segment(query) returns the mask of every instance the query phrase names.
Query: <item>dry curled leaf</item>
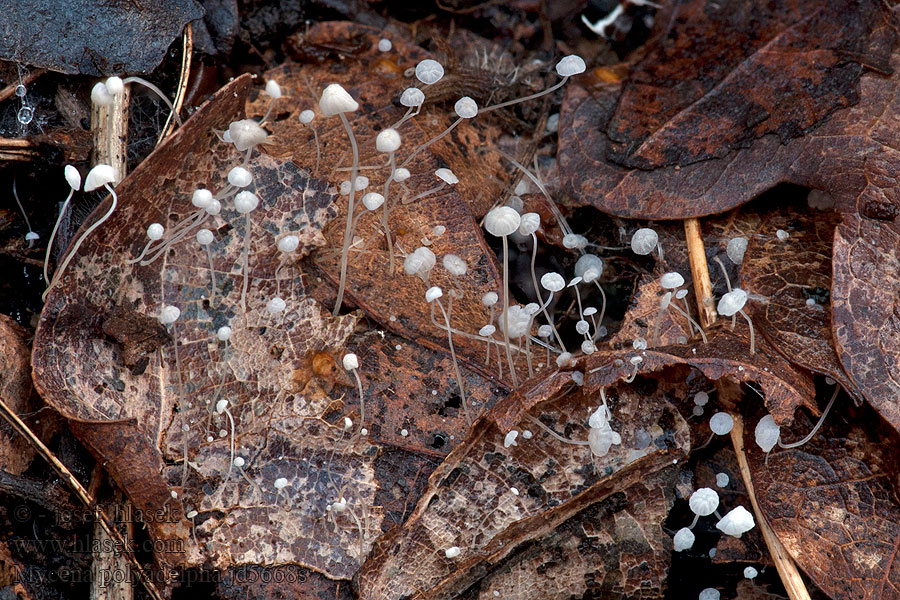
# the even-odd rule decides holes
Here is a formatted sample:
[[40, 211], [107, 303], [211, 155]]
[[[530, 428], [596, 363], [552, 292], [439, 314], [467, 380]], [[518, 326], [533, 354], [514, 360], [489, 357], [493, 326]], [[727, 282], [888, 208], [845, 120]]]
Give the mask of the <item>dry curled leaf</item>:
[[[585, 508], [650, 476], [687, 451], [690, 442], [686, 423], [662, 395], [643, 397], [627, 385], [607, 390], [613, 426], [621, 435], [621, 444], [602, 457], [593, 456], [588, 446], [565, 443], [547, 433], [545, 427], [584, 444], [588, 434], [587, 419], [600, 403], [599, 396], [584, 394], [571, 383], [571, 373], [558, 372], [535, 381], [501, 401], [490, 414], [478, 421], [464, 444], [455, 449], [432, 475], [430, 485], [404, 528], [381, 538], [358, 576], [361, 598], [438, 598], [460, 592], [527, 543], [541, 538]], [[446, 555], [450, 548], [459, 548], [459, 556]], [[516, 434], [513, 445], [508, 435], [514, 430]]]

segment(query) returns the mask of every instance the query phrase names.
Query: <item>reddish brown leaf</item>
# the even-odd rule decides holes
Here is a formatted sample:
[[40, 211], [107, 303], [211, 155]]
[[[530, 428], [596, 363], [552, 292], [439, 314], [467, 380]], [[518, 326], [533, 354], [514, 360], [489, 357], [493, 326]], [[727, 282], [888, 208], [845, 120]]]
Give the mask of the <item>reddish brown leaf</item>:
[[762, 387], [766, 407], [779, 423], [790, 423], [797, 407], [806, 406], [815, 410], [813, 381], [809, 375], [796, 369], [757, 335], [755, 354], [749, 355], [748, 328], [744, 324], [733, 332], [724, 327], [707, 331], [709, 342], [653, 348], [642, 351], [602, 351], [581, 360], [579, 366], [585, 370], [585, 387], [592, 391], [636, 375], [653, 373], [669, 366], [686, 364], [698, 369], [709, 379], [716, 380], [723, 377], [739, 382], [757, 382]]
[[[855, 386], [845, 375], [837, 356], [832, 339], [830, 300], [832, 259], [831, 254], [832, 238], [839, 217], [833, 213], [811, 213], [789, 206], [770, 215], [750, 240], [741, 270], [744, 289], [751, 293], [754, 321], [770, 343], [789, 360], [809, 370], [831, 376], [849, 391], [855, 391]], [[782, 241], [775, 234], [781, 229], [790, 236]]]
[[[866, 408], [854, 411], [839, 403], [828, 416], [824, 426], [806, 445], [794, 450], [774, 450], [767, 460], [754, 441], [753, 426], [745, 428], [745, 443], [761, 510], [781, 541], [803, 570], [832, 598], [851, 598], [865, 600], [883, 600], [900, 598], [900, 580], [897, 549], [900, 538], [900, 505], [897, 500], [897, 480], [896, 457], [900, 449], [896, 433], [884, 425]], [[792, 432], [782, 431], [782, 437], [791, 442], [808, 432], [814, 423], [804, 416], [797, 419]]]
[[[383, 536], [358, 576], [361, 598], [434, 598], [450, 596], [468, 587], [486, 570], [502, 562], [525, 543], [545, 536], [583, 509], [649, 477], [686, 451], [690, 442], [685, 422], [661, 393], [643, 397], [630, 386], [617, 386], [608, 390], [613, 428], [621, 433], [622, 445], [613, 447], [605, 457], [592, 457], [588, 446], [566, 444], [550, 436], [534, 419], [570, 439], [585, 440], [588, 432], [587, 420], [599, 401], [574, 387], [569, 373], [558, 372], [545, 381], [539, 380], [502, 400], [492, 412], [476, 424], [465, 443], [452, 452], [431, 477], [429, 488], [402, 530]], [[505, 438], [513, 428], [519, 433], [516, 444], [506, 447]], [[460, 548], [460, 556], [447, 558], [445, 551], [453, 546]]]
[[[649, 346], [653, 345], [653, 333], [657, 330], [658, 340], [656, 345], [663, 346], [680, 343], [686, 343], [691, 334], [687, 320], [674, 310], [667, 310], [659, 317], [660, 298], [663, 294], [658, 277], [645, 275], [640, 279], [620, 328], [608, 342], [612, 348], [633, 347], [634, 341], [640, 338]], [[682, 301], [672, 300], [678, 303], [683, 308]]]
[[894, 37], [889, 8], [877, 0], [860, 1], [840, 0], [824, 3], [814, 0], [795, 0], [774, 5], [740, 0], [693, 0], [676, 4], [656, 18], [666, 33], [630, 71], [605, 131], [611, 142], [608, 159], [629, 168], [653, 169], [669, 165], [685, 165], [712, 158], [720, 158], [765, 135], [774, 134], [783, 142], [800, 136], [837, 109], [857, 103], [857, 84], [864, 67], [889, 72], [888, 59]]

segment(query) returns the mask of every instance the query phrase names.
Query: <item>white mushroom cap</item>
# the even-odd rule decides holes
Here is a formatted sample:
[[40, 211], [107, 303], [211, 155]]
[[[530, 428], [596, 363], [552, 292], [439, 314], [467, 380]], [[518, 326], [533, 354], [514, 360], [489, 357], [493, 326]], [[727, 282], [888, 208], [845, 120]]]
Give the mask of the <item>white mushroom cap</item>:
[[685, 281], [682, 275], [676, 272], [669, 272], [664, 274], [660, 278], [660, 284], [663, 289], [676, 289], [681, 287]]
[[227, 176], [228, 182], [233, 186], [242, 188], [250, 185], [253, 179], [252, 175], [245, 167], [237, 166], [230, 170]]
[[415, 74], [418, 80], [427, 85], [433, 84], [440, 80], [444, 75], [444, 68], [440, 63], [432, 59], [425, 59], [418, 63], [415, 69]]
[[64, 168], [64, 175], [66, 180], [70, 187], [74, 190], [78, 190], [81, 185], [81, 176], [78, 170], [74, 166], [70, 165], [66, 165]]
[[203, 188], [199, 188], [193, 192], [191, 201], [193, 206], [203, 209], [207, 208], [213, 200], [213, 196], [210, 190]]
[[723, 295], [718, 304], [717, 310], [720, 315], [728, 317], [734, 315], [744, 307], [748, 298], [747, 292], [739, 288], [736, 288], [729, 292]]
[[562, 241], [563, 246], [568, 249], [581, 249], [586, 248], [589, 242], [585, 236], [573, 233], [565, 234]]
[[442, 297], [443, 296], [443, 292], [441, 288], [437, 286], [431, 286], [426, 292], [425, 297], [427, 302], [432, 302]]
[[582, 73], [587, 69], [584, 61], [580, 56], [574, 55], [569, 55], [564, 57], [557, 63], [556, 68], [558, 74], [562, 77], [568, 77]]
[[506, 237], [517, 231], [521, 221], [520, 214], [510, 207], [502, 206], [493, 209], [484, 217], [484, 226], [488, 233], [497, 237]]
[[340, 84], [334, 83], [329, 85], [324, 89], [319, 102], [319, 108], [322, 115], [328, 117], [343, 113], [356, 111], [359, 105], [345, 89]]
[[91, 100], [93, 104], [100, 106], [110, 106], [114, 101], [114, 97], [109, 91], [105, 83], [103, 82], [98, 82], [93, 87], [91, 91]]
[[495, 292], [486, 292], [482, 297], [482, 304], [487, 307], [490, 307], [494, 305], [498, 302], [499, 298], [498, 294]]
[[379, 193], [375, 192], [369, 192], [362, 197], [362, 201], [366, 209], [370, 211], [374, 211], [383, 205], [385, 199], [383, 195]]
[[112, 166], [104, 164], [98, 164], [89, 171], [85, 179], [84, 186], [84, 191], [89, 192], [93, 191], [105, 185], [114, 183], [116, 179], [116, 173]]
[[234, 201], [235, 209], [241, 214], [246, 214], [256, 209], [259, 203], [259, 198], [251, 192], [245, 190], [245, 191], [240, 192], [235, 196]]
[[720, 600], [721, 596], [719, 591], [714, 588], [706, 588], [701, 591], [698, 597], [698, 600]]
[[397, 182], [403, 182], [410, 178], [411, 174], [409, 170], [400, 166], [399, 168], [395, 169], [392, 175], [393, 180]]
[[540, 281], [543, 288], [552, 292], [558, 292], [565, 288], [565, 281], [559, 273], [550, 272], [543, 275]]
[[732, 416], [725, 412], [718, 412], [711, 417], [710, 422], [710, 427], [713, 432], [718, 435], [727, 435], [732, 429], [734, 425], [734, 421]]
[[443, 257], [443, 265], [445, 269], [453, 275], [460, 276], [464, 275], [467, 271], [467, 264], [465, 260], [458, 256], [453, 254], [448, 254]]
[[404, 261], [403, 268], [407, 275], [425, 275], [431, 271], [436, 263], [436, 256], [431, 250], [423, 246], [418, 248], [409, 254]]
[[747, 566], [743, 571], [744, 577], [751, 580], [757, 577], [759, 573], [757, 569], [751, 566]]
[[209, 205], [205, 207], [206, 212], [210, 215], [214, 216], [218, 215], [221, 211], [221, 203], [216, 199], [212, 199], [209, 204]]
[[302, 111], [299, 115], [299, 121], [304, 124], [308, 124], [314, 120], [315, 114], [313, 110], [306, 109]]
[[348, 353], [343, 356], [342, 360], [342, 364], [345, 370], [351, 370], [359, 368], [358, 356], [354, 353]]
[[483, 337], [489, 337], [493, 335], [496, 331], [496, 327], [492, 324], [488, 324], [483, 327], [479, 330], [478, 334]]
[[198, 244], [205, 246], [211, 244], [214, 240], [214, 235], [209, 229], [203, 228], [197, 232], [196, 237]]
[[277, 478], [274, 483], [274, 486], [276, 490], [278, 490], [282, 489], [288, 485], [288, 482], [286, 478], [282, 477], [281, 478]]
[[401, 137], [397, 130], [392, 128], [388, 128], [381, 131], [376, 137], [376, 149], [378, 152], [387, 153], [395, 152], [401, 145]]
[[446, 558], [450, 559], [455, 558], [459, 556], [461, 552], [460, 548], [456, 546], [445, 549], [445, 554]]
[[686, 527], [683, 527], [677, 531], [673, 539], [673, 544], [675, 552], [680, 552], [691, 548], [695, 541], [695, 536], [691, 530]]
[[295, 251], [299, 246], [300, 241], [298, 236], [292, 234], [286, 236], [282, 238], [277, 242], [277, 246], [278, 250], [284, 253], [289, 253]]
[[147, 229], [147, 237], [151, 240], [158, 240], [162, 238], [164, 234], [164, 227], [159, 223], [152, 223]]
[[716, 528], [720, 530], [727, 535], [739, 537], [754, 527], [755, 523], [753, 516], [747, 509], [742, 506], [738, 506], [726, 514], [716, 525]]
[[634, 234], [631, 241], [631, 247], [634, 253], [640, 255], [649, 255], [658, 244], [658, 235], [655, 230], [647, 228], [639, 228]]
[[400, 97], [400, 102], [403, 106], [410, 107], [415, 107], [420, 106], [424, 103], [425, 97], [424, 93], [419, 88], [411, 87], [403, 91]]
[[286, 302], [281, 298], [276, 296], [267, 302], [266, 309], [271, 314], [277, 314], [285, 310], [286, 306]]
[[543, 324], [538, 329], [538, 336], [541, 338], [549, 338], [553, 333], [553, 328], [547, 324]]
[[540, 225], [540, 216], [538, 213], [530, 212], [521, 215], [521, 219], [518, 231], [518, 233], [524, 236], [528, 236], [536, 232]]
[[707, 516], [715, 512], [719, 504], [719, 497], [716, 491], [710, 488], [700, 488], [693, 493], [689, 499], [689, 507], [694, 514], [701, 516]]
[[454, 106], [454, 110], [458, 117], [466, 119], [474, 118], [478, 113], [478, 107], [476, 102], [470, 97], [466, 96], [459, 99]]
[[216, 333], [216, 336], [219, 341], [225, 341], [229, 340], [232, 334], [232, 329], [228, 326], [219, 327]]
[[748, 239], [745, 237], [736, 237], [729, 240], [726, 247], [726, 253], [728, 257], [733, 263], [738, 265], [742, 264], [744, 256], [748, 243]]
[[507, 433], [504, 439], [504, 447], [507, 448], [511, 446], [517, 446], [516, 438], [518, 437], [519, 433], [517, 430], [514, 429]]
[[453, 171], [447, 168], [440, 168], [435, 170], [435, 176], [442, 180], [444, 182], [450, 185], [456, 185], [459, 181], [458, 177], [453, 173]]
[[524, 336], [528, 331], [531, 319], [522, 306], [514, 304], [508, 307], [505, 319], [502, 311], [498, 317], [498, 327], [502, 332], [504, 328], [504, 319], [508, 325], [508, 329], [507, 333], [508, 337], [515, 339]]
[[603, 428], [591, 428], [588, 435], [589, 446], [593, 455], [600, 457], [607, 455], [612, 444], [618, 445], [622, 443], [620, 433], [613, 431], [608, 425]]
[[116, 76], [111, 76], [107, 78], [105, 83], [106, 87], [110, 94], [114, 96], [121, 95], [124, 91], [124, 82], [120, 77]]
[[391, 40], [383, 38], [378, 41], [377, 47], [380, 52], [387, 52], [391, 50], [393, 46]]
[[160, 310], [160, 314], [159, 318], [160, 322], [166, 325], [174, 323], [179, 318], [181, 313], [180, 309], [174, 306], [165, 306]]
[[268, 80], [265, 87], [265, 91], [273, 100], [282, 97], [282, 91], [279, 84], [274, 80]]
[[[602, 274], [604, 264], [602, 259], [595, 255], [591, 254], [585, 254], [579, 258], [574, 267], [574, 272], [577, 277], [581, 277], [584, 281], [589, 283], [598, 277]], [[589, 277], [589, 273], [594, 276]]]
[[245, 119], [233, 122], [229, 125], [228, 132], [231, 141], [237, 150], [243, 152], [257, 145], [266, 141], [268, 134], [254, 119]]
[[780, 436], [780, 427], [776, 424], [773, 415], [767, 415], [760, 420], [755, 429], [755, 440], [757, 444], [763, 451], [767, 453], [771, 451], [777, 443]]

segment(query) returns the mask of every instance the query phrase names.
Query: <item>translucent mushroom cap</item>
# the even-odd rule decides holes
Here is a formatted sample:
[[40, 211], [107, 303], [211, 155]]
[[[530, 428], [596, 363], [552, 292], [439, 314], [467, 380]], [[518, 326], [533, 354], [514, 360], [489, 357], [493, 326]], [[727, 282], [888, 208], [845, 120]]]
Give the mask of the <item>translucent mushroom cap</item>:
[[780, 427], [776, 424], [773, 415], [767, 415], [760, 420], [755, 429], [755, 440], [757, 444], [763, 451], [767, 453], [771, 451], [777, 443], [780, 436]]
[[565, 281], [559, 273], [551, 272], [543, 275], [540, 281], [543, 288], [552, 292], [558, 292], [565, 288]]
[[230, 184], [241, 188], [249, 186], [252, 182], [252, 175], [245, 167], [237, 166], [230, 170], [227, 176], [227, 179]]
[[478, 334], [483, 337], [489, 337], [493, 335], [496, 331], [496, 326], [489, 324], [484, 326], [479, 330]]
[[468, 119], [474, 118], [478, 113], [478, 107], [476, 102], [471, 98], [466, 96], [459, 99], [454, 106], [455, 113], [461, 118]]
[[158, 240], [162, 238], [164, 234], [164, 227], [159, 223], [153, 223], [147, 227], [147, 237], [151, 240]]
[[416, 249], [405, 258], [403, 266], [404, 270], [407, 275], [425, 275], [430, 272], [436, 263], [436, 257], [431, 250], [423, 246]]
[[692, 512], [699, 516], [707, 516], [715, 512], [719, 504], [719, 497], [716, 491], [709, 488], [700, 488], [691, 495], [689, 501], [689, 506]]
[[124, 82], [120, 77], [116, 76], [111, 76], [106, 79], [105, 83], [106, 87], [110, 94], [116, 96], [122, 94], [124, 91]]
[[116, 176], [115, 170], [112, 166], [103, 164], [98, 164], [89, 171], [85, 179], [84, 186], [84, 191], [89, 192], [93, 191], [105, 185], [110, 184], [115, 182]]
[[319, 101], [319, 109], [323, 116], [328, 117], [343, 113], [356, 111], [359, 105], [345, 89], [340, 84], [334, 83], [327, 86], [323, 91]]
[[440, 63], [432, 59], [425, 59], [418, 63], [415, 69], [415, 74], [418, 80], [427, 85], [431, 85], [438, 82], [444, 75], [444, 68]]
[[266, 307], [267, 311], [271, 314], [277, 314], [285, 310], [286, 306], [285, 300], [280, 297], [276, 296], [268, 301]]
[[674, 272], [669, 272], [664, 274], [660, 278], [660, 284], [663, 289], [674, 289], [679, 288], [686, 282], [680, 273]]
[[295, 251], [299, 246], [300, 240], [298, 236], [292, 234], [286, 236], [282, 238], [277, 242], [277, 246], [278, 250], [284, 253], [289, 253]]
[[608, 425], [603, 428], [591, 428], [588, 435], [589, 446], [593, 455], [602, 457], [608, 454], [611, 446], [621, 444], [621, 438], [620, 434], [614, 431]]
[[179, 318], [181, 313], [180, 309], [174, 306], [168, 305], [170, 306], [164, 306], [160, 311], [159, 320], [162, 324], [167, 325], [174, 323]]
[[348, 353], [343, 356], [342, 360], [342, 364], [345, 370], [351, 370], [359, 368], [358, 356], [354, 353]]
[[282, 91], [280, 85], [274, 80], [267, 80], [265, 87], [265, 92], [273, 99], [279, 99], [282, 95]]
[[716, 525], [717, 529], [730, 536], [739, 537], [754, 527], [755, 523], [753, 516], [747, 509], [742, 506], [738, 506], [726, 514]]
[[683, 527], [677, 531], [673, 539], [673, 544], [675, 552], [680, 552], [692, 548], [695, 541], [695, 536], [691, 530], [686, 527]]
[[734, 264], [738, 265], [742, 264], [744, 256], [748, 243], [748, 239], [745, 237], [736, 237], [729, 240], [726, 247], [726, 253], [728, 257]]
[[308, 124], [314, 120], [315, 114], [312, 110], [307, 109], [302, 111], [299, 115], [299, 121], [304, 124]]
[[362, 201], [366, 209], [370, 211], [374, 211], [383, 205], [385, 199], [383, 195], [379, 193], [375, 192], [369, 192], [362, 197]]
[[445, 269], [453, 275], [458, 276], [465, 275], [467, 268], [467, 264], [465, 260], [454, 254], [448, 254], [443, 257], [443, 265]]
[[511, 208], [506, 206], [502, 206], [493, 209], [484, 217], [484, 227], [490, 234], [499, 237], [505, 237], [510, 235], [517, 230], [521, 222], [521, 218], [518, 212]]
[[424, 93], [420, 89], [413, 87], [409, 87], [400, 95], [400, 102], [403, 106], [410, 107], [416, 107], [420, 106], [424, 103], [425, 97]]
[[734, 425], [734, 421], [732, 416], [725, 412], [718, 412], [710, 418], [710, 428], [716, 435], [726, 435], [730, 432]]
[[213, 200], [213, 196], [210, 190], [203, 188], [199, 188], [193, 192], [191, 202], [193, 206], [203, 209], [207, 208]]
[[246, 214], [256, 209], [259, 203], [259, 198], [251, 192], [245, 190], [237, 194], [234, 199], [234, 206], [238, 213], [242, 214]]
[[524, 236], [528, 236], [536, 232], [540, 225], [540, 216], [538, 213], [530, 212], [522, 215], [518, 232]]
[[388, 128], [381, 131], [376, 137], [376, 149], [378, 152], [387, 153], [395, 152], [401, 146], [401, 137], [396, 129]]
[[266, 141], [268, 134], [254, 119], [244, 119], [230, 123], [227, 132], [230, 140], [234, 145], [237, 150], [243, 152], [257, 145]]
[[80, 189], [81, 183], [81, 176], [78, 170], [74, 166], [70, 165], [66, 165], [64, 168], [64, 174], [65, 178], [71, 189], [76, 190]]
[[719, 591], [714, 588], [706, 588], [701, 591], [698, 597], [698, 600], [720, 600], [721, 596]]
[[436, 170], [434, 175], [449, 185], [456, 185], [459, 181], [458, 177], [453, 173], [453, 171], [447, 168], [440, 168]]
[[90, 95], [92, 103], [99, 106], [110, 106], [114, 101], [114, 96], [109, 91], [105, 83], [103, 82], [98, 82], [93, 87]]
[[557, 63], [556, 68], [557, 73], [562, 77], [568, 77], [582, 73], [586, 70], [586, 65], [584, 61], [580, 56], [574, 55], [569, 55], [564, 57]]
[[209, 229], [203, 228], [198, 231], [196, 235], [196, 241], [201, 245], [205, 246], [211, 244], [214, 240], [214, 234]]
[[586, 248], [589, 242], [585, 236], [573, 233], [565, 234], [562, 241], [563, 246], [568, 249], [581, 249]]
[[584, 281], [589, 283], [598, 277], [602, 274], [604, 264], [601, 258], [592, 254], [585, 254], [579, 258], [574, 267], [574, 272], [577, 277], [581, 277]]
[[[531, 318], [521, 305], [510, 305], [506, 313], [507, 317], [506, 319], [508, 326], [507, 335], [511, 338], [519, 338], [523, 336], [527, 333]], [[504, 331], [504, 315], [502, 311], [498, 317], [498, 330]]]
[[641, 228], [635, 232], [631, 240], [631, 248], [634, 253], [640, 255], [649, 255], [658, 244], [658, 235], [655, 230], [648, 228]]
[[437, 286], [433, 286], [426, 291], [425, 297], [427, 302], [432, 302], [442, 297], [443, 296], [443, 292], [441, 288]]
[[739, 288], [736, 288], [731, 291], [723, 295], [718, 304], [717, 309], [718, 313], [723, 316], [729, 317], [734, 315], [744, 307], [748, 298], [747, 292]]

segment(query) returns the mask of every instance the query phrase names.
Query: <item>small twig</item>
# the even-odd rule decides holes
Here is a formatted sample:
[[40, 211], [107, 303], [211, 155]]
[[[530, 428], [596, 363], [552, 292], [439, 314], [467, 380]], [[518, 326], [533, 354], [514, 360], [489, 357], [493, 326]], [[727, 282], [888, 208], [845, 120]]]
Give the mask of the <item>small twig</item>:
[[717, 315], [712, 294], [712, 289], [700, 225], [697, 218], [684, 219], [684, 226], [690, 265], [701, 324], [703, 328], [708, 328], [715, 322]]
[[157, 146], [172, 133], [176, 120], [176, 116], [180, 113], [187, 91], [191, 70], [191, 65], [193, 46], [192, 28], [189, 22], [185, 27], [183, 35], [182, 56], [182, 60], [180, 76], [172, 111], [171, 111], [163, 128], [160, 136], [157, 142]]
[[770, 526], [759, 508], [752, 480], [743, 440], [743, 421], [740, 414], [733, 413], [734, 425], [730, 433], [742, 478], [750, 499], [756, 520], [790, 600], [810, 600], [810, 596], [794, 561]]

